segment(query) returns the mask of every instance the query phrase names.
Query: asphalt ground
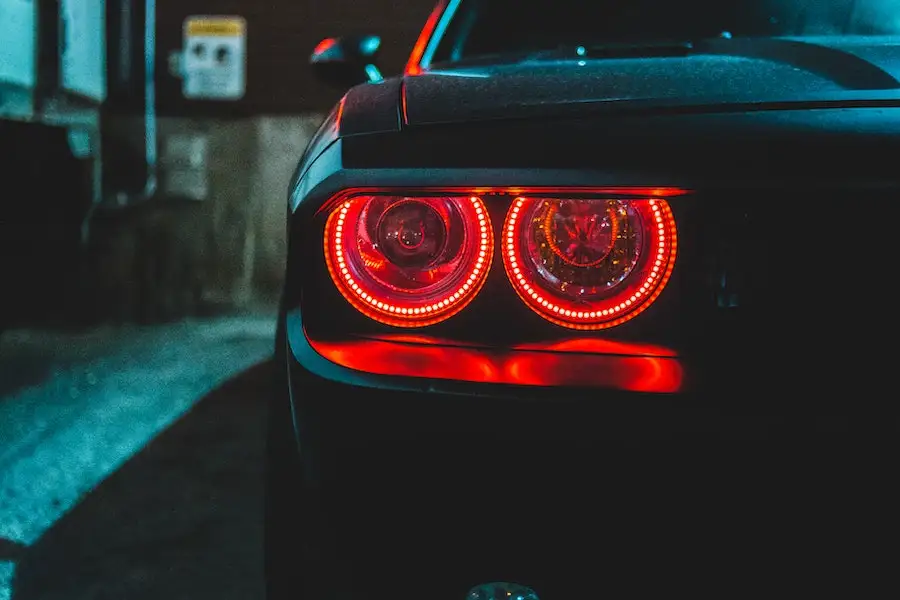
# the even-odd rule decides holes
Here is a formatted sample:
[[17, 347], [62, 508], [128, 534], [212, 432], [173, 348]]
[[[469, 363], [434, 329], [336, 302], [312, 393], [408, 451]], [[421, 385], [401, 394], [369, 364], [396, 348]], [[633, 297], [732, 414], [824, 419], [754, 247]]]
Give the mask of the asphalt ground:
[[[15, 330], [0, 337], [0, 599], [252, 599], [263, 597], [262, 545], [263, 457], [267, 399], [272, 381], [273, 314], [186, 322], [157, 327], [110, 328], [77, 334]], [[642, 459], [631, 445], [608, 453], [603, 473], [575, 469], [572, 455], [515, 447], [508, 452], [533, 454], [526, 470], [486, 469], [496, 474], [475, 486], [447, 483], [455, 477], [470, 479], [459, 452], [434, 447], [427, 465], [438, 484], [426, 487], [416, 480], [399, 496], [382, 469], [361, 470], [354, 480], [367, 494], [341, 494], [349, 502], [345, 536], [364, 558], [356, 567], [368, 568], [368, 557], [407, 553], [445, 589], [454, 577], [499, 573], [506, 557], [525, 553], [528, 570], [512, 564], [507, 572], [530, 576], [549, 567], [574, 574], [586, 595], [600, 595], [615, 586], [615, 597], [647, 597], [647, 586], [720, 598], [743, 595], [800, 596], [827, 589], [845, 596], [896, 597], [896, 538], [900, 528], [896, 468], [899, 445], [894, 424], [885, 424], [878, 435], [833, 436], [816, 442], [791, 439], [792, 456], [780, 454], [779, 445], [716, 444], [678, 455], [670, 445], [650, 446]], [[371, 577], [388, 577], [377, 589], [387, 591], [418, 569], [411, 558]], [[422, 460], [424, 447], [403, 445], [382, 456], [382, 466]], [[419, 525], [405, 543], [385, 515], [392, 511]], [[494, 516], [470, 535], [460, 516], [465, 507]], [[543, 596], [560, 579], [549, 573]], [[508, 521], [520, 542], [501, 532]], [[562, 508], [549, 514], [545, 505], [551, 500]], [[716, 468], [691, 469], [701, 462], [712, 462]], [[581, 596], [547, 593], [549, 599]], [[539, 485], [539, 476], [557, 485]], [[485, 463], [478, 452], [469, 459]], [[447, 555], [438, 562], [435, 548]]]
[[192, 321], [157, 327], [110, 328], [79, 334], [13, 331], [0, 339], [0, 599], [203, 598], [259, 598], [263, 589], [261, 554], [263, 462], [265, 407], [274, 334], [274, 316], [256, 316]]

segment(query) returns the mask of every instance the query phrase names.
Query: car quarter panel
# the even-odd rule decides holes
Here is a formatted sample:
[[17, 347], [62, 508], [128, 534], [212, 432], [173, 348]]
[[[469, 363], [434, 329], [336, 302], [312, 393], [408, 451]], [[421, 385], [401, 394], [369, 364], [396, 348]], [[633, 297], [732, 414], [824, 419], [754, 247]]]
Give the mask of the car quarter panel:
[[872, 187], [897, 181], [896, 157], [900, 146], [900, 99], [885, 102], [804, 104], [789, 107], [767, 106], [731, 113], [726, 105], [707, 106], [707, 112], [653, 111], [647, 114], [614, 113], [590, 117], [520, 120], [414, 127], [402, 131], [344, 138], [329, 168], [318, 171], [314, 180], [302, 182], [309, 194], [294, 198], [294, 207], [319, 200], [343, 186], [431, 186], [454, 185], [486, 186], [623, 185], [645, 186], [678, 185], [689, 188], [724, 184], [750, 186], [789, 182], [825, 186], [850, 183]]
[[[288, 336], [295, 359], [326, 378], [362, 386], [466, 394], [474, 387], [446, 385], [427, 380], [410, 383], [319, 368], [311, 364], [300, 312], [305, 288], [308, 298], [331, 290], [331, 282], [322, 273], [322, 215], [316, 215], [327, 201], [342, 190], [362, 186], [370, 188], [611, 187], [677, 187], [695, 191], [695, 197], [672, 200], [679, 223], [680, 266], [653, 313], [603, 334], [636, 337], [641, 341], [677, 330], [684, 342], [685, 367], [695, 386], [702, 372], [688, 364], [702, 365], [703, 385], [719, 391], [703, 400], [707, 406], [739, 380], [746, 389], [742, 402], [730, 390], [730, 406], [754, 409], [783, 405], [778, 394], [759, 401], [760, 386], [793, 368], [794, 388], [812, 390], [811, 383], [775, 351], [789, 351], [803, 334], [823, 327], [815, 308], [798, 314], [795, 297], [829, 315], [823, 303], [854, 302], [853, 286], [822, 289], [823, 296], [807, 298], [802, 282], [819, 275], [822, 281], [851, 272], [863, 280], [877, 279], [891, 255], [891, 238], [876, 232], [878, 220], [868, 229], [867, 252], [878, 259], [859, 263], [852, 253], [833, 253], [828, 261], [818, 261], [815, 231], [828, 232], [855, 212], [854, 206], [881, 206], [892, 212], [899, 209], [900, 172], [894, 167], [900, 148], [900, 106], [753, 111], [701, 114], [660, 114], [641, 117], [613, 116], [573, 119], [503, 121], [467, 125], [418, 127], [397, 132], [344, 137], [322, 154], [295, 190], [287, 287]], [[716, 325], [701, 334], [692, 327], [709, 316], [701, 313], [714, 298], [708, 284], [707, 260], [720, 259], [730, 236], [744, 244], [739, 257], [724, 257], [759, 275], [767, 268], [785, 291], [788, 312], [775, 310], [780, 322], [794, 318], [791, 340], [766, 337], [761, 329], [740, 348], [728, 347], [726, 315], [716, 313]], [[734, 370], [734, 357], [761, 351], [770, 352], [770, 364], [755, 372], [749, 359]], [[835, 336], [852, 347], [865, 330], [858, 315], [855, 333], [842, 322]], [[338, 297], [325, 303], [341, 318], [343, 305]], [[447, 333], [466, 322], [465, 313], [448, 325]], [[735, 224], [734, 217], [752, 213], [752, 220]], [[522, 389], [503, 392], [496, 395], [526, 396]], [[878, 357], [871, 358], [866, 369], [880, 368]], [[873, 389], [879, 378], [873, 376], [863, 383]], [[751, 391], [746, 377], [758, 378]], [[495, 265], [496, 277], [502, 278], [502, 267]]]

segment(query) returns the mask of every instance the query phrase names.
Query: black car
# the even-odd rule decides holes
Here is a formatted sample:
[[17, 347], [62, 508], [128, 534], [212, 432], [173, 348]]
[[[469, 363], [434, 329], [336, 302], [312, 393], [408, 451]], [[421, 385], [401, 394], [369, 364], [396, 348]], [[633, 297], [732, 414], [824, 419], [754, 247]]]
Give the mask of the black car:
[[379, 38], [367, 35], [325, 40], [312, 55], [313, 66], [326, 82], [351, 86], [301, 157], [288, 197], [289, 252], [277, 351], [280, 376], [270, 412], [266, 516], [266, 566], [270, 598], [420, 599], [649, 597], [650, 591], [732, 597], [737, 591], [791, 596], [848, 582], [855, 597], [891, 570], [883, 547], [896, 520], [894, 485], [898, 422], [894, 338], [898, 331], [894, 291], [900, 206], [900, 36], [900, 3], [895, 1], [623, 0], [447, 0], [430, 17], [402, 76], [382, 78], [376, 62]]

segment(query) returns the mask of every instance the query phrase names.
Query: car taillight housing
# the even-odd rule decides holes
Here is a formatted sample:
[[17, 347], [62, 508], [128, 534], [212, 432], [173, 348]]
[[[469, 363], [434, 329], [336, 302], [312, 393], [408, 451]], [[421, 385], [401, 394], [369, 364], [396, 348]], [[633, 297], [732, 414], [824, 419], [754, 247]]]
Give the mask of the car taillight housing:
[[493, 250], [493, 233], [488, 212], [480, 198], [468, 195], [413, 196], [361, 194], [344, 198], [331, 212], [325, 226], [325, 256], [330, 275], [342, 295], [358, 310], [372, 319], [397, 327], [413, 327], [429, 325], [445, 320], [465, 307], [480, 290], [488, 274]]
[[[675, 265], [677, 242], [675, 218], [666, 198], [687, 193], [673, 188], [617, 188], [609, 189], [535, 191], [492, 189], [473, 194], [471, 190], [348, 190], [327, 205], [324, 246], [327, 269], [339, 292], [363, 315], [392, 327], [422, 327], [442, 322], [465, 308], [478, 294], [488, 277], [494, 249], [494, 234], [488, 206], [498, 219], [505, 214], [503, 226], [497, 230], [499, 250], [509, 284], [528, 308], [551, 323], [571, 329], [600, 330], [623, 324], [650, 307], [666, 286]], [[500, 303], [515, 302], [515, 295], [498, 295]]]
[[674, 218], [667, 202], [663, 198], [612, 195], [584, 198], [518, 197], [514, 199], [505, 219], [501, 248], [505, 270], [518, 295], [535, 313], [556, 324], [575, 329], [604, 329], [624, 323], [648, 308], [662, 291], [672, 272], [676, 253], [676, 231]]

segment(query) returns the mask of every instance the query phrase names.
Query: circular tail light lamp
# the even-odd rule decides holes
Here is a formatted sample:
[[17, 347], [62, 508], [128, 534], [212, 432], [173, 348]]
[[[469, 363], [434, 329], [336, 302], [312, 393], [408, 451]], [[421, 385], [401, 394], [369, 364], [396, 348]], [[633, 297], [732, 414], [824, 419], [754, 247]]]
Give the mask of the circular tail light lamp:
[[329, 215], [325, 229], [325, 257], [330, 276], [341, 293], [359, 312], [373, 319], [392, 326], [415, 327], [430, 325], [445, 320], [463, 309], [477, 294], [487, 277], [493, 250], [493, 238], [488, 212], [480, 198], [472, 196], [429, 196], [359, 195], [344, 199]]
[[660, 294], [670, 277], [676, 258], [676, 229], [673, 214], [667, 202], [660, 198], [556, 198], [518, 197], [513, 201], [503, 228], [502, 253], [505, 270], [518, 295], [538, 315], [558, 325], [574, 329], [593, 330], [612, 327], [630, 320], [648, 308]]

